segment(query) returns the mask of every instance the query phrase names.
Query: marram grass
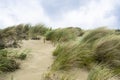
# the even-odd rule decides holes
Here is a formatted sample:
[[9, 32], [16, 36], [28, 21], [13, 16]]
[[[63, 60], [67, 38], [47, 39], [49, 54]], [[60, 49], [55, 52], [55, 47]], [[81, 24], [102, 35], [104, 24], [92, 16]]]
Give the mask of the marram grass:
[[113, 67], [118, 67], [118, 64], [115, 64], [114, 60], [115, 61], [120, 61], [120, 36], [116, 35], [110, 35], [108, 36], [107, 36], [97, 41], [94, 45], [94, 53], [95, 51], [94, 57], [96, 61], [100, 62], [107, 63]]
[[88, 80], [118, 80], [114, 78], [116, 78], [116, 76], [113, 71], [114, 70], [109, 69], [106, 67], [98, 65], [99, 66], [94, 66], [94, 67], [90, 72], [87, 79]]

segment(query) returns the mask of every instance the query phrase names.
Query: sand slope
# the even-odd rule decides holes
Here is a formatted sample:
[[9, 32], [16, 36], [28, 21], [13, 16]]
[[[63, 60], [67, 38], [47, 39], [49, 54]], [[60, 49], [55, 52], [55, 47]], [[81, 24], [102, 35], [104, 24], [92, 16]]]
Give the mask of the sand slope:
[[[43, 41], [44, 40], [30, 40], [26, 41], [23, 41], [22, 48], [23, 49], [30, 49], [31, 51], [28, 56], [28, 58], [21, 63], [21, 69], [18, 70], [14, 72], [10, 73], [8, 73], [6, 79], [4, 80], [11, 80], [11, 76], [13, 76], [13, 80], [41, 80], [42, 75], [46, 72], [47, 72], [49, 67], [50, 67], [53, 62], [54, 59], [53, 58], [52, 53], [55, 48], [51, 43], [47, 41], [45, 44]], [[77, 70], [79, 72], [75, 73], [79, 75], [79, 76], [77, 80], [86, 80], [87, 78], [88, 73], [86, 71], [80, 70], [79, 71]], [[72, 72], [76, 72], [76, 70], [72, 70]]]

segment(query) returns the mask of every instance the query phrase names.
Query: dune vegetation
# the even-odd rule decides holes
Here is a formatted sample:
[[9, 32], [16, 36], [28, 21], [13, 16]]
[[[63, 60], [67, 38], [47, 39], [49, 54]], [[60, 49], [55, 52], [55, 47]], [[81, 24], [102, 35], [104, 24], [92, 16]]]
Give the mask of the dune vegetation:
[[53, 30], [48, 31], [45, 36], [47, 41], [48, 40], [49, 40], [53, 42], [54, 44], [63, 42], [67, 42], [73, 40], [74, 40], [78, 37], [83, 35], [84, 33], [81, 29], [77, 27], [73, 28], [74, 27], [68, 27], [70, 28], [65, 28], [61, 29], [61, 28]]
[[[46, 40], [52, 42], [56, 48], [51, 55], [53, 55], [54, 59], [53, 63], [50, 67], [50, 71], [44, 75], [44, 80], [76, 80], [71, 77], [72, 76], [66, 74], [62, 75], [57, 74], [57, 72], [62, 71], [68, 72], [73, 69], [75, 68], [87, 70], [89, 74], [87, 80], [112, 80], [112, 78], [117, 77], [118, 79], [120, 72], [120, 31], [118, 30], [109, 29], [104, 27], [99, 28], [91, 30], [82, 30], [81, 28], [75, 27], [62, 28], [54, 29], [44, 26], [46, 25], [41, 24], [33, 25], [33, 26], [29, 24], [20, 24], [18, 25], [13, 26], [3, 29], [0, 30], [0, 72], [10, 72], [20, 68], [19, 64], [20, 66], [19, 60], [25, 60], [29, 51], [24, 50], [20, 53], [18, 55], [18, 51], [8, 49], [10, 48], [14, 49], [15, 48], [20, 48], [21, 46], [22, 40], [30, 40], [28, 39], [36, 40], [40, 40], [42, 36], [43, 38], [44, 36], [44, 43]], [[53, 77], [53, 75], [57, 75], [57, 79]]]
[[[78, 39], [78, 41], [73, 40], [62, 44], [61, 43], [57, 45], [57, 46], [53, 53], [53, 56], [55, 56], [55, 59], [51, 67], [51, 71], [62, 71], [62, 70], [66, 71], [70, 70], [74, 68], [82, 68], [88, 70], [88, 73], [91, 69], [90, 75], [88, 76], [88, 80], [108, 80], [113, 75], [119, 74], [120, 73], [119, 69], [120, 65], [119, 66], [120, 58], [120, 44], [120, 36], [118, 31], [109, 29], [102, 27], [103, 28], [99, 28], [85, 32], [85, 34]], [[98, 67], [94, 69], [95, 65], [98, 65], [96, 64], [107, 65], [107, 68], [103, 68], [103, 70], [99, 65]], [[99, 76], [95, 76], [96, 74], [96, 72], [94, 73], [93, 74], [94, 70], [98, 70], [98, 75], [102, 74], [103, 73], [103, 75]], [[110, 70], [114, 71], [111, 74], [109, 71]], [[104, 72], [105, 70], [106, 72], [105, 74]], [[109, 73], [110, 73], [110, 75], [109, 77]], [[104, 76], [107, 75], [108, 75], [108, 76]]]
[[102, 65], [103, 66], [99, 65], [98, 65], [96, 66], [92, 69], [91, 70], [88, 76], [87, 80], [111, 80], [116, 78], [118, 76], [114, 74], [114, 71]]
[[18, 60], [25, 60], [27, 56], [27, 53], [30, 51], [26, 49], [22, 50], [24, 51], [14, 50], [14, 48], [20, 48], [22, 43], [22, 40], [35, 39], [36, 39], [40, 37], [38, 36], [45, 35], [46, 31], [47, 31], [50, 29], [43, 26], [45, 25], [39, 24], [32, 26], [28, 24], [18, 24], [20, 25], [11, 26], [4, 29], [1, 29], [0, 32], [0, 71], [1, 73], [6, 72], [10, 72], [15, 71], [15, 70], [20, 68], [20, 61]]

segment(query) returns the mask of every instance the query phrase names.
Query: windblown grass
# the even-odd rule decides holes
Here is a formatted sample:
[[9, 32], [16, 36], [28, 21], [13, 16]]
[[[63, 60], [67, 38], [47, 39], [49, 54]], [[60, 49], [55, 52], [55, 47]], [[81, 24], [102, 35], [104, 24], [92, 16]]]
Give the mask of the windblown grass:
[[83, 33], [81, 29], [77, 28], [64, 28], [62, 29], [57, 29], [49, 31], [46, 33], [46, 40], [50, 40], [54, 43], [58, 43], [65, 42], [72, 40], [74, 40], [78, 37], [76, 36], [81, 36]]
[[56, 48], [55, 52], [52, 54], [57, 55], [55, 60], [52, 66], [53, 69], [58, 70], [68, 69], [74, 67], [82, 67], [87, 66], [88, 70], [90, 68], [93, 63], [91, 62], [95, 62], [94, 61], [92, 53], [93, 55], [93, 51], [86, 47], [84, 43], [83, 45], [76, 44], [72, 43], [74, 44], [69, 45], [71, 44], [62, 44], [64, 45], [57, 47], [59, 48]]
[[87, 80], [112, 80], [114, 79], [117, 80], [115, 79], [117, 75], [114, 74], [114, 71], [105, 67], [98, 65], [99, 66], [95, 66], [90, 72], [88, 76]]
[[52, 66], [52, 69], [55, 70], [64, 70], [69, 69], [73, 67], [83, 67], [89, 69], [90, 69], [95, 65], [93, 64], [97, 64], [101, 63], [106, 64], [106, 63], [111, 67], [120, 67], [118, 63], [119, 61], [120, 63], [120, 36], [115, 34], [114, 35], [114, 30], [110, 30], [105, 28], [100, 28], [90, 31], [84, 35], [83, 36], [82, 41], [81, 39], [79, 43], [73, 42], [74, 43], [70, 42], [65, 44], [61, 44], [57, 46], [57, 47], [53, 53], [54, 56], [56, 56], [55, 60]]
[[90, 45], [90, 48], [94, 43], [94, 42], [102, 38], [103, 37], [113, 34], [114, 34], [114, 30], [110, 30], [106, 28], [102, 27], [100, 28], [98, 28], [94, 30], [91, 30], [87, 32], [86, 33], [83, 37], [81, 41], [81, 44], [86, 43]]
[[95, 43], [95, 48], [94, 46], [95, 52], [95, 60], [99, 62], [102, 62], [110, 64], [112, 67], [120, 67], [118, 62], [116, 65], [116, 61], [118, 61], [119, 63], [120, 59], [120, 36], [116, 35], [111, 35], [106, 37], [105, 37], [99, 40]]

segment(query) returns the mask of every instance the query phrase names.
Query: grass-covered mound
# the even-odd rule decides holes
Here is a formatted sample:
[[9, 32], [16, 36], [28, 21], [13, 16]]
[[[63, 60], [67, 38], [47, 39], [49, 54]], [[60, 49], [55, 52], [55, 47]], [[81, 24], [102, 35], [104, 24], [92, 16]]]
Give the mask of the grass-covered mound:
[[46, 32], [51, 30], [51, 29], [42, 24], [38, 24], [33, 26], [29, 24], [18, 24], [20, 25], [15, 25], [7, 27], [8, 28], [0, 29], [0, 49], [2, 49], [10, 47], [17, 48], [17, 47], [21, 47], [20, 44], [22, 40], [34, 39], [33, 38], [35, 39], [39, 37], [39, 36], [43, 36], [47, 33]]
[[73, 28], [71, 27], [69, 28], [57, 29], [49, 31], [46, 33], [46, 40], [50, 40], [55, 43], [68, 42], [66, 41], [75, 40], [79, 35], [80, 37], [83, 33], [83, 31], [79, 28]]
[[100, 63], [104, 64], [108, 64], [110, 66], [108, 67], [113, 67], [115, 68], [120, 67], [119, 65], [120, 59], [120, 36], [114, 34], [114, 30], [110, 30], [105, 28], [97, 28], [99, 29], [92, 30], [87, 33], [84, 35], [83, 36], [81, 40], [77, 43], [75, 41], [75, 43], [70, 42], [66, 44], [64, 44], [58, 45], [58, 46], [53, 53], [54, 56], [56, 56], [56, 58], [52, 66], [52, 69], [55, 70], [59, 70], [63, 69], [61, 70], [69, 69], [73, 67], [83, 67], [89, 69], [91, 69], [94, 65], [95, 64], [100, 64]]

